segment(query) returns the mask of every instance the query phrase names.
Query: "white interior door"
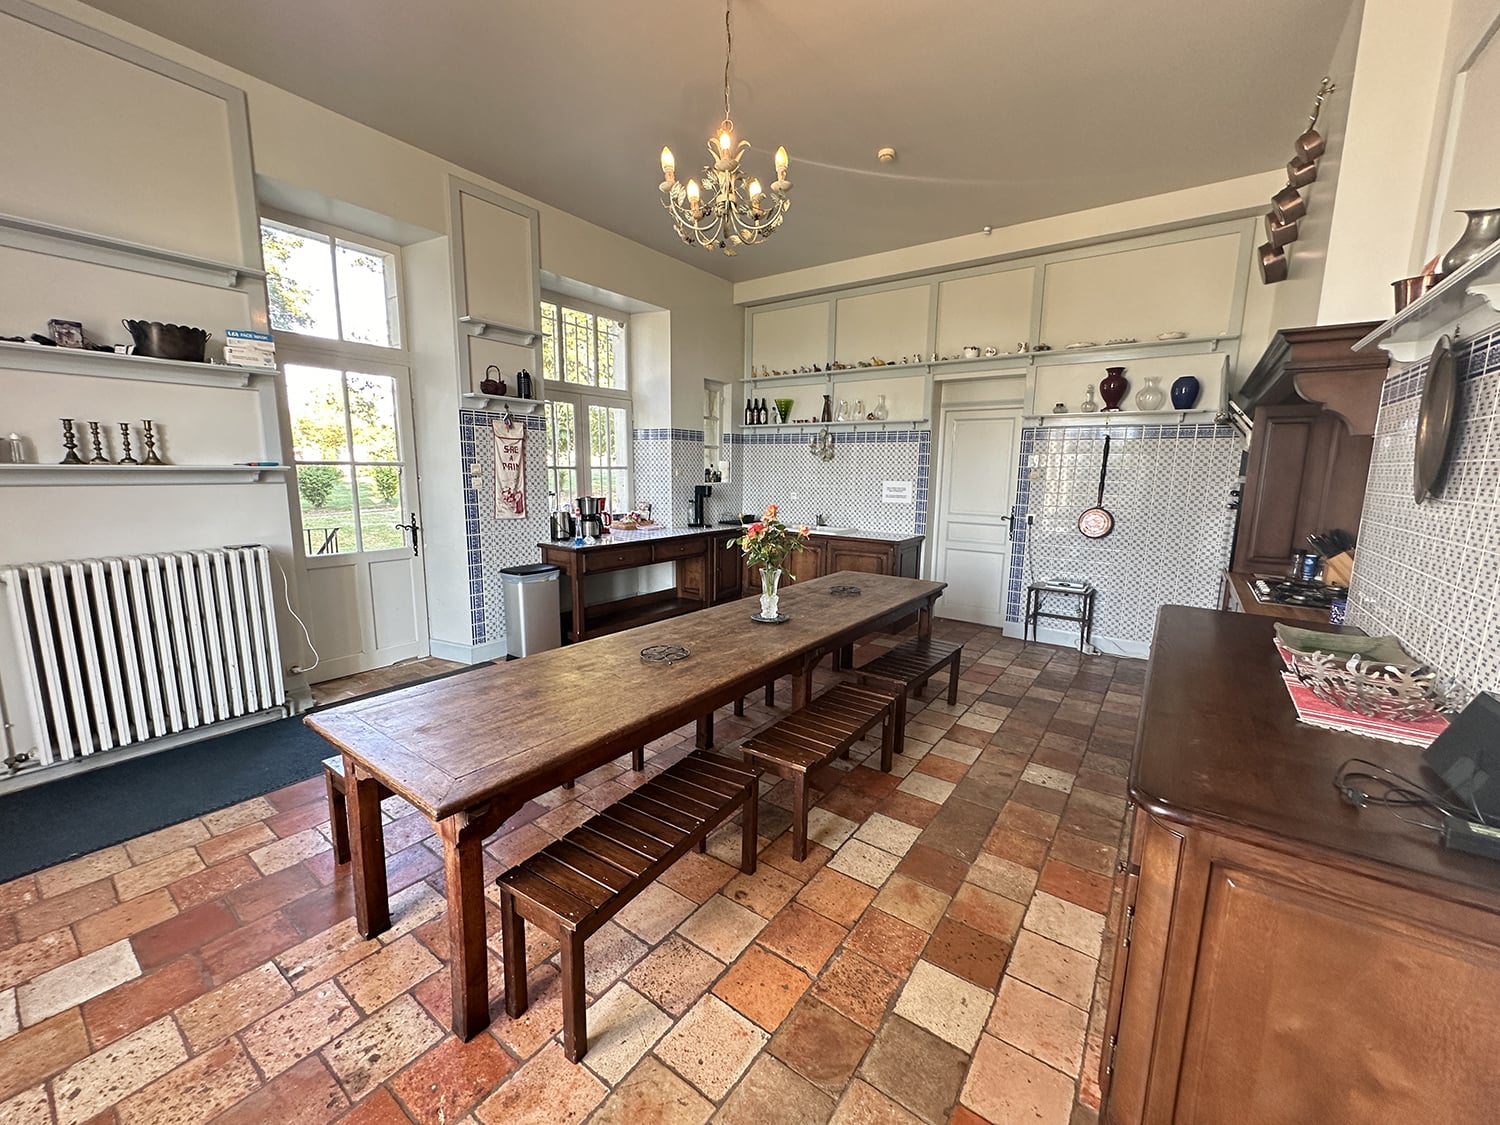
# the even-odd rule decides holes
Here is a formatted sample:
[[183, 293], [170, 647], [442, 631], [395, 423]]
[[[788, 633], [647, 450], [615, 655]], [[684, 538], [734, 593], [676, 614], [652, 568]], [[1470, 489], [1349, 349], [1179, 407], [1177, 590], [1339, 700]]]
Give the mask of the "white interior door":
[[935, 519], [934, 578], [949, 584], [934, 610], [940, 616], [996, 627], [1005, 625], [1005, 603], [1010, 556], [1011, 512], [1015, 492], [1016, 456], [1021, 420], [1019, 411], [986, 407], [956, 407], [942, 410], [938, 493]]
[[414, 469], [409, 372], [404, 366], [375, 362], [321, 361], [315, 356], [292, 353], [284, 364], [298, 477], [308, 627], [320, 661], [308, 679], [319, 682], [429, 654], [424, 570], [421, 558], [421, 516]]

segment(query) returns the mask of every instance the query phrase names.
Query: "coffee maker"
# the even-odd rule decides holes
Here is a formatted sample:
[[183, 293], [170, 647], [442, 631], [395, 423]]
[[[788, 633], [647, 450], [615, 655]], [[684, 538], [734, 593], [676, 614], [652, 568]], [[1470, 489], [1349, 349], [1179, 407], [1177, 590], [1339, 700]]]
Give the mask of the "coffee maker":
[[604, 525], [602, 514], [604, 498], [596, 497], [578, 497], [576, 501], [579, 514], [579, 534], [586, 538], [596, 539], [602, 536]]
[[712, 489], [710, 485], [704, 484], [695, 484], [694, 489], [689, 527], [699, 528], [708, 526], [705, 511], [705, 503], [707, 498], [712, 495]]

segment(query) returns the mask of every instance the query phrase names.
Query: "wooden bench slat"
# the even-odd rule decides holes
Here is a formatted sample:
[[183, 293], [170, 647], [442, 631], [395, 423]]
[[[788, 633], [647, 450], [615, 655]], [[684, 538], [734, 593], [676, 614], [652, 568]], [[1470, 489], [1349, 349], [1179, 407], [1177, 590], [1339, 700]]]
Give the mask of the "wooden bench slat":
[[684, 760], [677, 765], [689, 765], [701, 772], [711, 772], [720, 777], [743, 785], [753, 778], [753, 772], [748, 770], [739, 762], [720, 755], [700, 752]]
[[629, 886], [639, 871], [626, 872], [607, 860], [591, 852], [584, 846], [576, 842], [571, 834], [546, 848], [546, 854], [587, 876], [595, 882], [607, 887], [612, 893], [618, 893]]
[[568, 894], [553, 884], [532, 873], [529, 868], [522, 866], [510, 870], [500, 877], [501, 881], [516, 895], [530, 901], [563, 919], [572, 927], [590, 917], [594, 910], [589, 904]]
[[729, 780], [707, 771], [690, 766], [672, 772], [675, 777], [716, 794], [721, 798], [729, 797], [744, 787], [745, 780]]
[[631, 876], [637, 875], [649, 868], [654, 858], [635, 849], [620, 841], [599, 833], [593, 825], [592, 820], [568, 834], [568, 840], [613, 864]]
[[690, 811], [669, 803], [666, 794], [657, 789], [654, 794], [642, 793], [638, 792], [621, 799], [618, 804], [625, 808], [632, 809], [685, 832], [692, 832], [706, 819], [695, 811]]
[[621, 844], [639, 853], [650, 856], [654, 862], [670, 851], [671, 845], [663, 842], [659, 839], [617, 819], [606, 811], [588, 820], [587, 825], [600, 834], [616, 840]]
[[657, 799], [695, 813], [701, 812], [705, 815], [710, 814], [726, 797], [703, 788], [680, 777], [670, 777], [663, 775], [652, 783], [659, 795]]
[[527, 861], [528, 870], [575, 898], [587, 903], [592, 912], [609, 900], [613, 893], [610, 889], [596, 882], [582, 873], [560, 862], [545, 850]]
[[803, 770], [811, 769], [832, 756], [836, 756], [836, 749], [831, 753], [826, 749], [811, 750], [797, 743], [787, 741], [771, 735], [766, 737], [758, 737], [744, 743], [742, 749], [747, 753]]
[[677, 845], [688, 833], [652, 816], [647, 815], [634, 809], [626, 803], [630, 797], [614, 804], [603, 814], [617, 822], [634, 829], [659, 841], [669, 849]]

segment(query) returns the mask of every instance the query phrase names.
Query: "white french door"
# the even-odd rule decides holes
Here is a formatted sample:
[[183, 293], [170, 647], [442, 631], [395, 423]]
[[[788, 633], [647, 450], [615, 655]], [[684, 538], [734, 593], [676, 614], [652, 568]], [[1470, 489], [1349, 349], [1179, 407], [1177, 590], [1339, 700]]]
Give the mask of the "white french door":
[[425, 581], [421, 552], [421, 523], [412, 434], [410, 376], [407, 367], [371, 360], [354, 361], [283, 344], [281, 348], [291, 419], [300, 511], [308, 627], [320, 661], [308, 679], [319, 682], [429, 654]]
[[934, 579], [949, 584], [933, 610], [938, 616], [1003, 628], [1010, 557], [1011, 514], [1016, 482], [1016, 455], [1022, 417], [1018, 410], [989, 407], [955, 407], [942, 410], [937, 504], [934, 522]]

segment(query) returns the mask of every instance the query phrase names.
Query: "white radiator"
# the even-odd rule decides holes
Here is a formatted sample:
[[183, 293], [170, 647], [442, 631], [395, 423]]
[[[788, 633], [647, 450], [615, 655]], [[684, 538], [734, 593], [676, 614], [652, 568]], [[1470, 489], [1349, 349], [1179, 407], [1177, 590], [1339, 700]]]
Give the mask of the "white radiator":
[[17, 657], [13, 669], [19, 682], [5, 693], [12, 720], [12, 752], [26, 765], [47, 765], [171, 735], [280, 706], [285, 703], [267, 547], [251, 546], [132, 557], [15, 565], [0, 569], [0, 579]]

